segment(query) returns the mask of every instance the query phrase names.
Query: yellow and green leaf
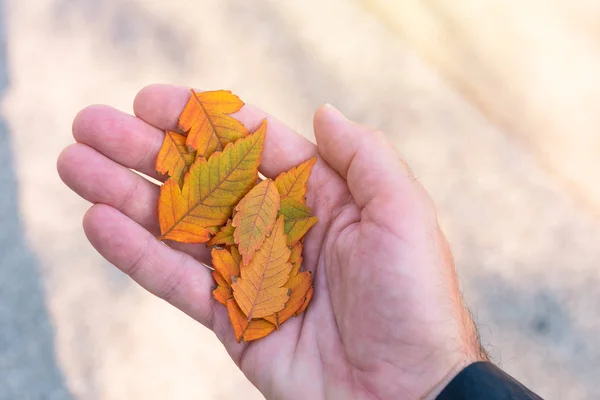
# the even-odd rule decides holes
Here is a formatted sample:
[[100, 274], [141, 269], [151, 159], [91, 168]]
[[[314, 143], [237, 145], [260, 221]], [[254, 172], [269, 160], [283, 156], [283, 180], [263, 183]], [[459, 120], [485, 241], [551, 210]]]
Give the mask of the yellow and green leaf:
[[281, 200], [280, 211], [280, 215], [283, 215], [285, 219], [285, 232], [288, 236], [288, 245], [292, 247], [296, 245], [301, 240], [311, 227], [318, 222], [318, 218], [312, 215], [310, 208], [294, 199], [288, 197]]
[[168, 239], [188, 243], [207, 242], [210, 238], [211, 232], [208, 228], [221, 226], [231, 217], [234, 207], [253, 187], [257, 179], [266, 130], [264, 123], [255, 133], [234, 143], [228, 144], [222, 152], [215, 153], [207, 160], [200, 157], [195, 160], [184, 179], [183, 188], [179, 187], [177, 181], [170, 179], [161, 187], [159, 203], [159, 221], [163, 240]]

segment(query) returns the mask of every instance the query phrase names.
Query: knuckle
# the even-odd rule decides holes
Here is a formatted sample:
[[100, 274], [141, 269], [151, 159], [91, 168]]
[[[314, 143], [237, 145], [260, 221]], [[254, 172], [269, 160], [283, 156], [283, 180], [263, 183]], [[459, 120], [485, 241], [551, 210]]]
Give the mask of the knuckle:
[[132, 202], [132, 201], [138, 197], [137, 194], [139, 187], [140, 179], [134, 179], [126, 193], [123, 197], [121, 202], [117, 209], [123, 213], [127, 214], [126, 210]]
[[142, 171], [146, 165], [151, 160], [154, 158], [154, 154], [158, 152], [154, 149], [154, 144], [152, 141], [148, 141], [146, 148], [142, 153], [142, 155], [135, 164], [136, 165], [132, 168], [138, 171]]
[[140, 272], [146, 268], [149, 262], [150, 252], [152, 251], [151, 242], [149, 239], [144, 246], [141, 246], [139, 251], [136, 255], [128, 265], [124, 272], [132, 278], [132, 279], [137, 280], [136, 278], [139, 276]]
[[165, 278], [157, 291], [157, 296], [166, 301], [171, 302], [180, 292], [183, 286], [184, 281], [182, 271], [185, 271], [186, 265], [188, 261], [188, 257], [182, 253], [181, 261], [176, 267], [172, 268], [168, 268], [169, 272]]

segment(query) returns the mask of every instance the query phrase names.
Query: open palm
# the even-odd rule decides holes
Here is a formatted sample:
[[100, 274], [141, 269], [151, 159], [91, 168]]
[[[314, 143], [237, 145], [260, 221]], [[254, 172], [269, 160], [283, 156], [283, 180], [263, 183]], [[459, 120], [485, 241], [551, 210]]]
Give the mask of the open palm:
[[76, 117], [73, 130], [77, 143], [64, 150], [58, 161], [58, 170], [65, 183], [80, 195], [94, 204], [84, 218], [84, 229], [90, 241], [103, 256], [151, 292], [174, 305], [215, 332], [239, 367], [266, 397], [308, 399], [331, 398], [433, 398], [454, 375], [470, 362], [483, 358], [470, 317], [462, 305], [447, 244], [437, 224], [434, 208], [429, 198], [383, 135], [348, 121], [332, 107], [321, 107], [314, 118], [317, 146], [259, 110], [246, 105], [235, 117], [252, 130], [266, 117], [269, 121], [261, 172], [271, 178], [313, 156], [319, 156], [309, 182], [307, 201], [320, 221], [306, 236], [303, 267], [314, 273], [315, 296], [307, 312], [283, 325], [280, 331], [251, 344], [237, 344], [225, 308], [210, 297], [214, 283], [205, 265], [211, 259], [204, 245], [163, 244], [155, 238], [159, 234], [157, 216], [158, 186], [129, 169], [135, 170], [160, 180], [153, 167], [166, 129], [176, 129], [177, 119], [190, 94], [185, 88], [154, 84], [138, 93], [134, 105], [136, 118], [106, 106], [89, 106]]

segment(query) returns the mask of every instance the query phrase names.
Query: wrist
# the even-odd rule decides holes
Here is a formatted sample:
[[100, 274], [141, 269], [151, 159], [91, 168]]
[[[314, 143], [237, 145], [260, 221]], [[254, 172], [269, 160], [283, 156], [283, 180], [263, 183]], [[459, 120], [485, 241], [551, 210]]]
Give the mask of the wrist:
[[437, 382], [422, 398], [427, 400], [432, 399], [436, 399], [439, 395], [458, 374], [470, 365], [479, 362], [489, 362], [489, 356], [487, 352], [481, 344], [479, 333], [467, 309], [464, 309], [463, 314], [462, 345], [460, 349], [455, 350], [453, 360], [448, 362], [447, 372]]

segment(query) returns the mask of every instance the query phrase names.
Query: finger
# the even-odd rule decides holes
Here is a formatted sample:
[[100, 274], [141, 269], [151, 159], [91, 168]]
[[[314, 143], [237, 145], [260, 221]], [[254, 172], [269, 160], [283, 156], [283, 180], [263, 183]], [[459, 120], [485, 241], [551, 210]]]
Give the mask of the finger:
[[155, 235], [160, 234], [156, 214], [159, 191], [158, 186], [125, 167], [111, 160], [87, 145], [81, 144], [74, 144], [64, 149], [58, 159], [57, 168], [60, 176], [64, 183], [83, 198], [93, 203], [101, 203], [109, 205], [133, 220]]
[[135, 117], [122, 112], [108, 106], [97, 105], [87, 107], [76, 116], [73, 123], [73, 135], [76, 141], [90, 146], [114, 161], [128, 168], [134, 169], [156, 179], [163, 180], [165, 177], [155, 171], [155, 162], [164, 138], [164, 133], [160, 130]]
[[[157, 213], [158, 205], [159, 189], [156, 185], [125, 167], [109, 159], [95, 150], [84, 144], [73, 144], [65, 149], [58, 158], [57, 167], [60, 177], [72, 190], [85, 199], [93, 203], [103, 203], [116, 209], [149, 231], [153, 235], [157, 237], [160, 233]], [[202, 262], [209, 263], [210, 259], [208, 250], [202, 245], [192, 245], [169, 242], [169, 246], [185, 252]]]
[[[263, 154], [263, 162], [260, 169], [263, 174], [270, 178], [274, 178], [280, 173], [287, 170], [316, 155], [316, 148], [314, 144], [261, 110], [246, 104], [238, 113], [232, 115], [239, 120], [251, 131], [255, 130], [266, 117], [268, 123], [268, 127]], [[134, 112], [139, 118], [156, 127], [163, 130], [173, 130], [177, 128], [178, 117], [189, 99], [191, 94], [188, 88], [168, 85], [152, 85], [140, 90], [134, 102]]]
[[165, 300], [212, 330], [215, 303], [210, 295], [213, 283], [209, 270], [185, 253], [177, 251], [163, 244], [145, 229], [114, 208], [106, 205], [99, 204], [91, 207], [86, 214], [83, 221], [84, 231], [90, 242], [100, 254], [151, 293]]
[[376, 197], [396, 197], [400, 193], [405, 200], [412, 194], [417, 194], [421, 189], [405, 163], [383, 133], [368, 128], [350, 121], [332, 106], [327, 105], [321, 107], [315, 114], [314, 125], [318, 151], [327, 163], [346, 179], [352, 195], [359, 206], [364, 207]]

